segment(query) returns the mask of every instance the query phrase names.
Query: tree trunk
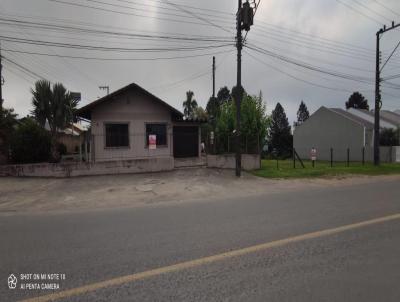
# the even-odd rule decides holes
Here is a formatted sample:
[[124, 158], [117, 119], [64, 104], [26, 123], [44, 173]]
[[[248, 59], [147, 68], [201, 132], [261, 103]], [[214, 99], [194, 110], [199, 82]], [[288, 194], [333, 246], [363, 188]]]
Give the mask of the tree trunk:
[[57, 131], [52, 130], [51, 133], [51, 162], [55, 163], [58, 162], [59, 162], [60, 158], [60, 153], [59, 155], [58, 148]]

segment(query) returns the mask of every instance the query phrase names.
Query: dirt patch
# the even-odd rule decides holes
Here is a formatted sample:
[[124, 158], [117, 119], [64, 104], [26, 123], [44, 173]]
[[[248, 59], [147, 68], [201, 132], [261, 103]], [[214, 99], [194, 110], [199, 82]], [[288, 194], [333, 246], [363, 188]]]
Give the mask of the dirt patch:
[[[289, 180], [275, 180], [260, 178], [246, 173], [239, 179], [234, 176], [234, 171], [214, 169], [200, 168], [196, 169], [185, 169], [162, 173], [101, 176], [60, 179], [20, 178], [0, 178], [0, 215], [12, 215], [16, 213], [29, 212], [73, 211], [122, 207], [138, 207], [206, 200], [214, 200], [253, 195], [261, 195], [275, 194], [283, 191], [308, 190], [315, 188], [338, 186], [343, 186], [373, 182], [377, 177], [362, 176], [341, 178], [305, 179]], [[379, 176], [379, 179], [400, 180], [400, 176]]]

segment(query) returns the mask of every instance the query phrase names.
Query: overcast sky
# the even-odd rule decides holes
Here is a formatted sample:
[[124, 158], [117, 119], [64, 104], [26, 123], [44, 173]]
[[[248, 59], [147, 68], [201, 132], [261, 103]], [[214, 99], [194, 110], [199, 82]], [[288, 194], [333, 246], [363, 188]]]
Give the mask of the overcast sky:
[[[62, 0], [58, 1], [40, 0], [0, 0], [0, 18], [60, 25], [137, 34], [217, 37], [222, 40], [231, 40], [230, 45], [222, 47], [227, 42], [213, 42], [129, 39], [125, 37], [116, 38], [108, 35], [59, 31], [22, 26], [0, 24], [0, 37], [3, 56], [19, 65], [3, 60], [3, 66], [5, 107], [13, 107], [22, 118], [31, 111], [31, 96], [30, 89], [38, 76], [57, 82], [62, 82], [68, 90], [82, 93], [82, 106], [106, 94], [97, 87], [106, 84], [114, 91], [134, 81], [181, 111], [186, 90], [193, 90], [198, 104], [204, 107], [212, 92], [211, 64], [214, 53], [217, 61], [216, 86], [232, 88], [236, 80], [236, 53], [233, 44], [237, 0], [200, 1], [190, 0], [169, 1], [147, 0], [142, 3], [137, 0]], [[400, 0], [261, 0], [253, 26], [247, 37], [247, 46], [262, 49], [328, 73], [317, 72], [247, 48], [243, 52], [243, 86], [249, 94], [258, 94], [260, 89], [270, 112], [278, 101], [284, 106], [291, 123], [295, 118], [300, 101], [304, 99], [311, 113], [321, 106], [342, 107], [352, 91], [359, 91], [365, 95], [371, 106], [374, 98], [374, 81], [376, 32], [384, 24], [390, 25], [390, 20], [400, 21]], [[146, 53], [79, 49], [38, 45], [32, 45], [32, 40], [46, 41], [114, 48], [160, 48], [213, 46], [206, 49]], [[385, 33], [381, 41], [383, 63], [400, 40], [400, 28]], [[383, 87], [383, 107], [390, 110], [400, 108], [400, 89]], [[383, 70], [383, 77], [399, 74], [400, 69], [400, 48]], [[145, 61], [132, 60], [128, 61], [76, 59], [55, 56], [73, 56], [114, 59], [122, 58], [149, 59]], [[4, 36], [31, 40], [29, 45], [5, 40]], [[26, 54], [20, 52], [32, 52], [51, 55]], [[390, 81], [400, 85], [400, 78]], [[154, 60], [161, 57], [174, 59]], [[32, 75], [20, 66], [36, 74]], [[175, 59], [182, 56], [191, 57]]]

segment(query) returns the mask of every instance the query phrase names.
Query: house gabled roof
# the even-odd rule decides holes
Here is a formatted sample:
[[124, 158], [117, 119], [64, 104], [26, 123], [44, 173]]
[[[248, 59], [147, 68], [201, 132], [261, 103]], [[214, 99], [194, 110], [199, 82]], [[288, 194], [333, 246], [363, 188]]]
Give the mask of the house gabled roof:
[[149, 92], [140, 86], [134, 83], [128, 85], [105, 96], [86, 105], [77, 110], [77, 116], [87, 119], [91, 120], [91, 111], [97, 106], [101, 104], [106, 102], [111, 101], [117, 96], [130, 90], [135, 90], [139, 91], [143, 93], [162, 105], [169, 109], [174, 116], [177, 120], [183, 119], [183, 113], [173, 107], [164, 101]]
[[363, 126], [368, 129], [372, 129], [374, 128], [374, 124], [369, 121], [364, 119], [349, 112], [343, 109], [339, 108], [330, 108], [328, 109], [347, 118]]
[[400, 126], [400, 113], [398, 113], [386, 110], [382, 110], [380, 113], [383, 118], [389, 121], [397, 126]]

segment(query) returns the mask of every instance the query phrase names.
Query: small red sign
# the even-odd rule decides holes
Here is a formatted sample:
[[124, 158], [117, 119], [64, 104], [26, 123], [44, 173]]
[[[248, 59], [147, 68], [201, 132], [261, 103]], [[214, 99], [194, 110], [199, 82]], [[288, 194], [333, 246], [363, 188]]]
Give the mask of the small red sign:
[[311, 151], [311, 159], [312, 161], [316, 161], [317, 157], [317, 152], [316, 148], [312, 148]]
[[156, 149], [156, 135], [149, 135], [149, 149], [153, 149], [152, 150]]

